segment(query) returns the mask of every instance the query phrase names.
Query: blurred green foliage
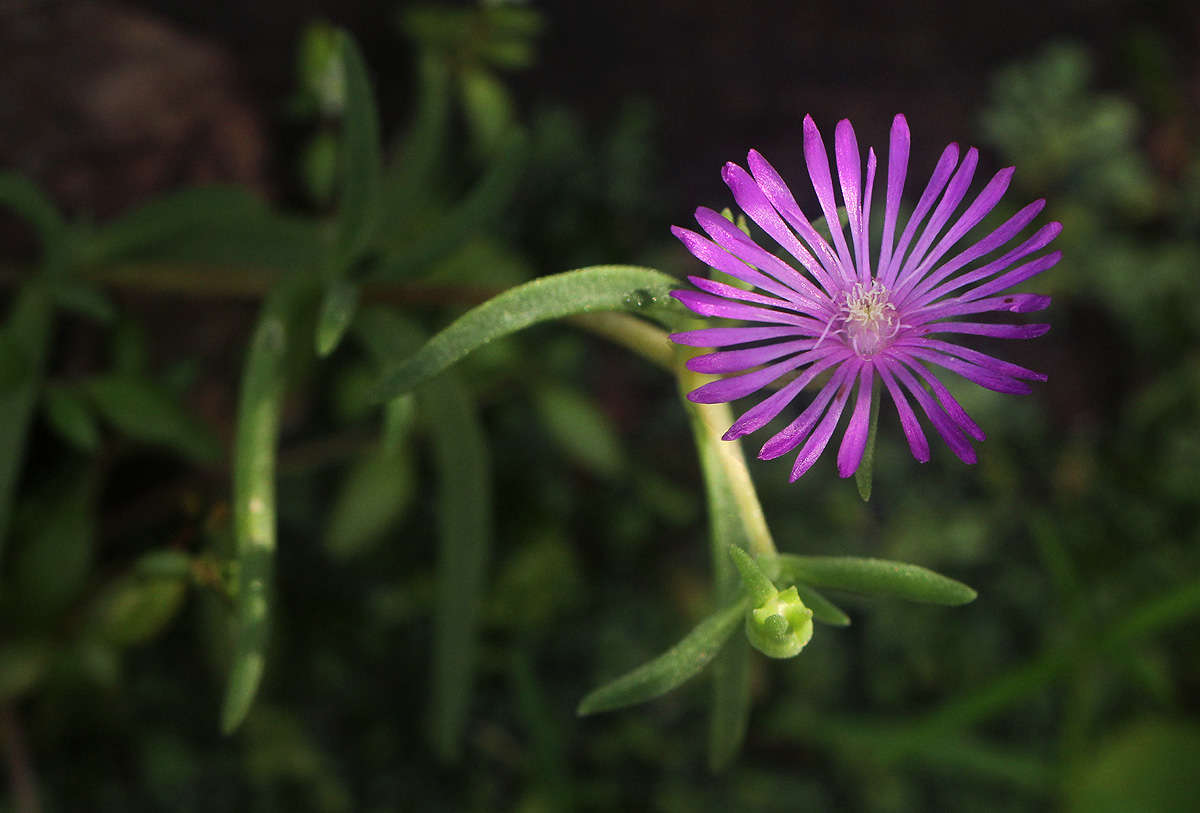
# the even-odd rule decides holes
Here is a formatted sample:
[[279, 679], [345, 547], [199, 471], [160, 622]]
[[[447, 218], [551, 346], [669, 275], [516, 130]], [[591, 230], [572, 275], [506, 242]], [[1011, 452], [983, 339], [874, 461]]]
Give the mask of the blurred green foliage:
[[[46, 810], [463, 810], [1185, 810], [1197, 806], [1188, 770], [1200, 756], [1194, 695], [1200, 675], [1200, 504], [1195, 460], [1200, 448], [1200, 310], [1190, 293], [1200, 262], [1200, 154], [1161, 156], [1147, 148], [1149, 130], [1194, 126], [1151, 35], [1134, 34], [1128, 86], [1096, 92], [1086, 49], [1062, 44], [998, 73], [980, 118], [986, 142], [1017, 165], [1016, 189], [1048, 198], [1065, 260], [1038, 285], [1055, 295], [1052, 339], [1039, 346], [1054, 377], [1040, 395], [1018, 402], [965, 386], [953, 391], [990, 436], [969, 473], [944, 451], [918, 473], [891, 421], [882, 421], [869, 505], [846, 482], [814, 474], [791, 487], [781, 463], [756, 466], [759, 494], [781, 552], [910, 559], [979, 587], [983, 600], [954, 612], [830, 593], [854, 620], [846, 632], [821, 627], [798, 659], [775, 663], [736, 652], [730, 685], [752, 697], [752, 724], [732, 705], [722, 724], [747, 734], [745, 755], [720, 777], [707, 773], [703, 691], [694, 683], [634, 712], [577, 720], [573, 711], [589, 689], [661, 653], [713, 610], [699, 464], [670, 378], [638, 358], [560, 325], [487, 344], [413, 394], [373, 403], [382, 375], [472, 303], [548, 271], [625, 258], [686, 267], [665, 243], [650, 107], [633, 99], [599, 132], [562, 107], [523, 115], [503, 76], [535, 63], [540, 17], [526, 6], [409, 9], [399, 22], [416, 60], [413, 116], [391, 141], [380, 136], [367, 68], [339, 30], [315, 25], [301, 43], [294, 113], [312, 129], [295, 167], [314, 212], [283, 215], [239, 189], [182, 190], [106, 224], [66, 223], [34, 187], [6, 175], [0, 199], [31, 222], [43, 245], [42, 265], [10, 303], [0, 339], [0, 691], [8, 730], [19, 721]], [[246, 595], [224, 466], [234, 428], [200, 407], [198, 381], [236, 382], [216, 358], [161, 359], [138, 315], [108, 298], [107, 284], [157, 291], [254, 293], [298, 285], [272, 369], [274, 412], [272, 489], [281, 540], [275, 572], [255, 593], [273, 608], [273, 629], [253, 643], [267, 665], [261, 697], [233, 737], [217, 733], [223, 682], [236, 658], [234, 618]], [[83, 370], [53, 354], [53, 320], [83, 315], [107, 350]], [[403, 317], [389, 302], [412, 297]]]

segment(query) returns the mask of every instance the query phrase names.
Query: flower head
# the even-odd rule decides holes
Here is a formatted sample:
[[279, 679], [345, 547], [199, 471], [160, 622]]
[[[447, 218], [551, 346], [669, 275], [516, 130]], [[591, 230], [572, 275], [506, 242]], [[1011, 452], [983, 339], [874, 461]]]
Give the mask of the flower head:
[[715, 327], [674, 334], [671, 339], [682, 345], [722, 349], [690, 359], [687, 367], [697, 373], [737, 374], [699, 387], [687, 396], [696, 403], [720, 403], [742, 398], [775, 384], [777, 389], [734, 421], [724, 437], [729, 441], [758, 430], [772, 420], [823, 372], [831, 374], [796, 419], [766, 442], [758, 456], [770, 460], [800, 447], [791, 478], [803, 476], [825, 450], [854, 392], [853, 407], [838, 453], [838, 473], [845, 478], [858, 468], [866, 445], [873, 392], [877, 378], [892, 398], [914, 458], [925, 463], [931, 453], [912, 401], [958, 457], [969, 464], [977, 460], [969, 438], [982, 441], [986, 436], [929, 368], [940, 367], [996, 392], [1030, 393], [1029, 381], [1045, 381], [1047, 376], [936, 336], [951, 334], [1020, 339], [1044, 335], [1050, 325], [974, 321], [981, 313], [1027, 313], [1048, 307], [1049, 296], [1005, 292], [1058, 263], [1057, 250], [1030, 259], [1062, 231], [1059, 222], [1046, 223], [1016, 247], [1006, 248], [1044, 207], [1044, 199], [1029, 204], [978, 241], [950, 252], [1001, 201], [1014, 168], [998, 171], [956, 219], [951, 219], [967, 195], [979, 157], [973, 147], [961, 159], [957, 144], [947, 146], [898, 238], [900, 204], [907, 172], [910, 140], [906, 118], [897, 114], [891, 129], [881, 242], [873, 257], [870, 242], [871, 200], [877, 164], [874, 149], [868, 150], [865, 183], [857, 139], [848, 120], [839, 121], [835, 135], [835, 162], [849, 235], [841, 224], [826, 148], [811, 116], [804, 120], [804, 152], [809, 175], [833, 244], [812, 225], [777, 172], [756, 150], [748, 152], [748, 171], [730, 162], [722, 173], [739, 207], [796, 262], [787, 261], [758, 245], [721, 214], [701, 206], [695, 216], [705, 235], [675, 226], [673, 232], [695, 256], [713, 268], [752, 286], [754, 290], [696, 276], [688, 277], [699, 290], [675, 291], [672, 295], [697, 314], [745, 321], [753, 326]]

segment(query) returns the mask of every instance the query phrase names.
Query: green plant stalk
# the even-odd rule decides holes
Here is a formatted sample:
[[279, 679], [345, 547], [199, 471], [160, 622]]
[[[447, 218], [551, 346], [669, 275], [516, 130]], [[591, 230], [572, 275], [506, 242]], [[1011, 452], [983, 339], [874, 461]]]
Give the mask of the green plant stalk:
[[[676, 349], [675, 370], [682, 402], [689, 417], [704, 476], [710, 526], [710, 548], [718, 606], [726, 606], [735, 600], [742, 590], [741, 581], [729, 556], [731, 544], [754, 555], [775, 555], [776, 551], [739, 443], [723, 441], [721, 437], [734, 420], [729, 405], [700, 405], [687, 400], [686, 393], [712, 379], [686, 370], [686, 360], [701, 351], [680, 347]], [[709, 734], [709, 764], [715, 772], [729, 765], [740, 749], [749, 717], [749, 649], [743, 636], [737, 636], [737, 642], [729, 642], [713, 665], [713, 698]]]
[[286, 361], [295, 311], [306, 288], [300, 276], [285, 281], [267, 300], [250, 345], [242, 381], [233, 466], [233, 505], [237, 571], [237, 585], [235, 601], [235, 650], [221, 718], [222, 731], [228, 734], [235, 730], [247, 716], [263, 676], [269, 632], [271, 591], [276, 538], [275, 471], [281, 417], [286, 389]]

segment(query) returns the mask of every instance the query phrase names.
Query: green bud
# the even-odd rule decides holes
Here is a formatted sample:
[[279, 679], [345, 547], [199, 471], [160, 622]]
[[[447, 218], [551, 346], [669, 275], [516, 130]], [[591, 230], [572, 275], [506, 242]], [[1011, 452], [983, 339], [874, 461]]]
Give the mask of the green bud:
[[337, 29], [325, 23], [313, 23], [304, 31], [300, 45], [299, 62], [299, 72], [304, 88], [316, 98], [320, 111], [326, 115], [335, 116], [341, 113], [345, 103], [345, 79], [341, 53], [341, 36]]
[[738, 571], [752, 606], [746, 616], [746, 634], [751, 644], [765, 655], [775, 658], [790, 658], [799, 653], [811, 638], [813, 630], [813, 612], [802, 602], [794, 585], [780, 592], [763, 571], [760, 563], [740, 548], [730, 545], [729, 554]]
[[764, 604], [749, 611], [746, 617], [746, 634], [751, 644], [762, 653], [773, 658], [789, 658], [798, 654], [811, 639], [813, 631], [812, 610], [805, 606], [799, 597], [796, 588], [792, 586], [781, 592]]

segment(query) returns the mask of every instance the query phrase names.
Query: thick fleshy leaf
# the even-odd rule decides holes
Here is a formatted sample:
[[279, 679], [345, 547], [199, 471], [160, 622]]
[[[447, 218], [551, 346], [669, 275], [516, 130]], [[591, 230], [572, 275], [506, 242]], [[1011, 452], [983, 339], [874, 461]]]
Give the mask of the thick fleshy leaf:
[[220, 725], [225, 734], [234, 731], [247, 716], [259, 687], [264, 670], [269, 632], [274, 557], [277, 538], [275, 488], [276, 455], [286, 386], [286, 360], [298, 309], [307, 291], [295, 280], [276, 290], [266, 302], [249, 347], [242, 376], [233, 465], [233, 506], [237, 569], [234, 654], [228, 678]]
[[665, 694], [693, 677], [711, 662], [741, 623], [748, 605], [745, 600], [739, 600], [710, 615], [674, 646], [662, 655], [588, 694], [578, 706], [577, 714], [585, 715], [622, 708], [644, 702]]
[[337, 257], [340, 264], [351, 262], [369, 245], [377, 222], [383, 172], [380, 139], [380, 130], [375, 100], [366, 66], [359, 50], [350, 35], [340, 30], [339, 38], [345, 85], [345, 104], [342, 123], [341, 184], [338, 216]]
[[597, 266], [541, 278], [511, 289], [468, 312], [435, 336], [415, 354], [386, 375], [375, 393], [379, 400], [395, 397], [432, 378], [481, 345], [541, 322], [574, 314], [598, 311], [624, 311], [649, 317], [671, 326], [676, 312], [669, 292], [678, 284], [675, 279], [654, 270], [629, 266]]
[[919, 602], [947, 605], [961, 605], [973, 601], [978, 594], [966, 585], [920, 566], [894, 561], [870, 558], [846, 557], [802, 556], [785, 554], [778, 557], [778, 565], [782, 580], [799, 582], [818, 587], [843, 590], [866, 595], [893, 597]]

